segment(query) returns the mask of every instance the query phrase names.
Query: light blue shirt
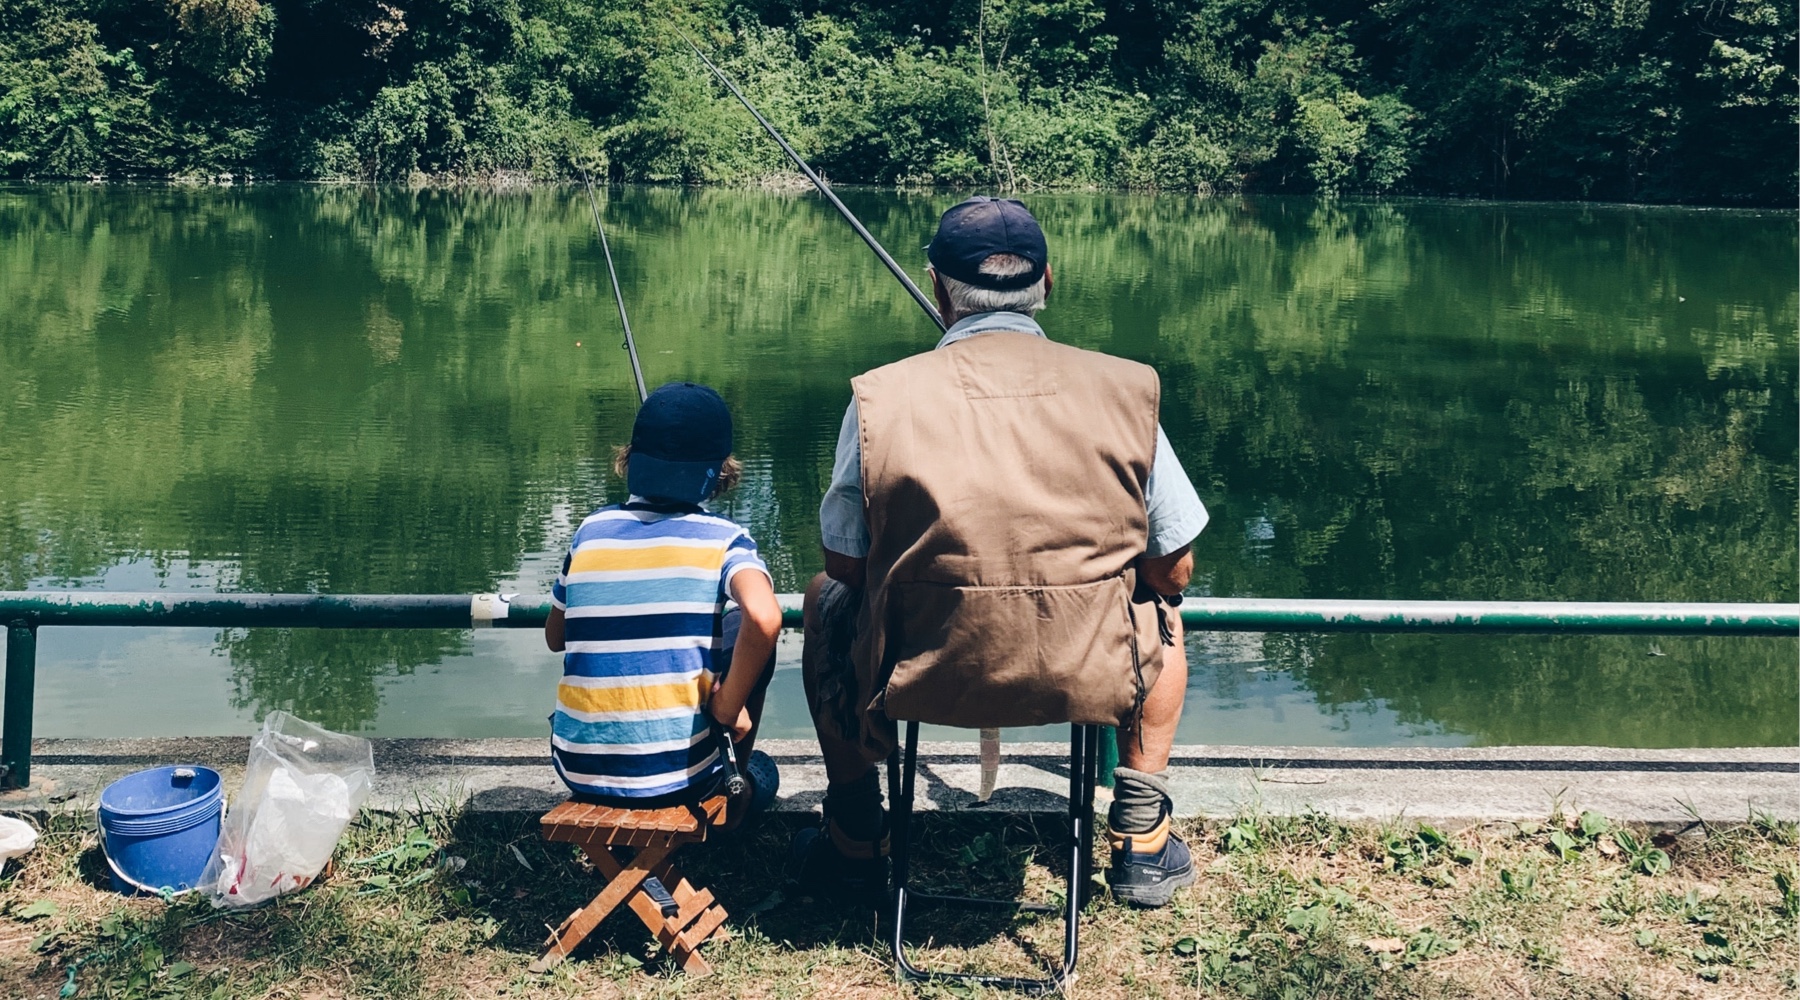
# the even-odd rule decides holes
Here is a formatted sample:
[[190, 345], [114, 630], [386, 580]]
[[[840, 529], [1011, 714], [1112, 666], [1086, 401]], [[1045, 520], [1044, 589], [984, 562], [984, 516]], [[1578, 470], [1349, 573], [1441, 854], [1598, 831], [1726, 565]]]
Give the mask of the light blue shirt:
[[[1166, 555], [1191, 542], [1206, 527], [1209, 515], [1159, 424], [1152, 466], [1146, 484], [1145, 497], [1149, 527], [1146, 555], [1154, 557]], [[866, 558], [870, 541], [863, 513], [860, 442], [857, 405], [853, 396], [843, 418], [837, 443], [832, 480], [819, 508], [823, 547], [843, 556]], [[995, 331], [1013, 331], [1045, 336], [1044, 331], [1030, 316], [1003, 311], [974, 314], [953, 324], [936, 346], [940, 349], [968, 337]]]

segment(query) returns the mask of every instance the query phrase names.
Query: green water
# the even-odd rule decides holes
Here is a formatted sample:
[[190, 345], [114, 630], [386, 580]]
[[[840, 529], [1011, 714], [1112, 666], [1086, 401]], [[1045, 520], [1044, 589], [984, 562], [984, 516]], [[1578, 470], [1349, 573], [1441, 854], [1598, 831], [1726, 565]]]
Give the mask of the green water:
[[[1529, 205], [1228, 200], [1071, 195], [1031, 198], [1049, 236], [1058, 282], [1043, 322], [1055, 338], [1153, 363], [1163, 375], [1165, 427], [1214, 517], [1197, 544], [1196, 594], [1300, 598], [1795, 601], [1797, 243], [1794, 215]], [[546, 590], [573, 522], [620, 491], [606, 467], [635, 404], [592, 221], [571, 189], [495, 193], [291, 187], [228, 190], [58, 186], [0, 188], [0, 587], [437, 593]], [[788, 592], [820, 568], [815, 517], [851, 375], [930, 346], [938, 334], [816, 196], [626, 188], [604, 203], [648, 378], [707, 381], [732, 403], [747, 480], [725, 509], [749, 525]], [[1795, 643], [1787, 639], [1196, 636], [1183, 741], [1215, 743], [1569, 743], [1649, 746], [1791, 744], [1800, 738]], [[280, 706], [336, 727], [390, 735], [542, 734], [559, 665], [530, 633], [44, 629], [41, 641], [37, 732], [58, 736], [240, 733]], [[924, 241], [949, 197], [854, 191], [846, 199], [922, 281]], [[773, 735], [807, 734], [793, 640], [785, 640], [769, 721]]]

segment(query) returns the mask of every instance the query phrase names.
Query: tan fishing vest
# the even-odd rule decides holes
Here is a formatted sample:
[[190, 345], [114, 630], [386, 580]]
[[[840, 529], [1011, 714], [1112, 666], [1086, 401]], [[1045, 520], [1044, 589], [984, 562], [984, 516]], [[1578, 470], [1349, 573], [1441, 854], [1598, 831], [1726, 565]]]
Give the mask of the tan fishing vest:
[[1162, 666], [1155, 605], [1133, 603], [1135, 567], [1147, 544], [1145, 489], [1156, 447], [1159, 379], [1150, 367], [1022, 333], [983, 333], [872, 371], [852, 381], [858, 412], [865, 514], [870, 536], [864, 604], [853, 655], [861, 691], [873, 693], [865, 712], [890, 718], [965, 727], [1023, 726], [1069, 722], [1120, 725], [1134, 719]]

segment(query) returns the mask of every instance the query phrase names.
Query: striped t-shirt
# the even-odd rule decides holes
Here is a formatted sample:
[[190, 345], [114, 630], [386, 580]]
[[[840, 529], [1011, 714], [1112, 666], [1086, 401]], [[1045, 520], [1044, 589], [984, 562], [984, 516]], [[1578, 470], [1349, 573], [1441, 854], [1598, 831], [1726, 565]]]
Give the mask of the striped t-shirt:
[[731, 650], [722, 648], [721, 617], [731, 578], [741, 570], [768, 572], [746, 530], [728, 519], [703, 512], [669, 513], [630, 504], [605, 507], [586, 518], [577, 530], [551, 595], [555, 606], [565, 611], [565, 664], [552, 723], [552, 755], [558, 773], [574, 792], [617, 798], [645, 799], [670, 795], [714, 780], [720, 759], [705, 703], [717, 675], [729, 667]]

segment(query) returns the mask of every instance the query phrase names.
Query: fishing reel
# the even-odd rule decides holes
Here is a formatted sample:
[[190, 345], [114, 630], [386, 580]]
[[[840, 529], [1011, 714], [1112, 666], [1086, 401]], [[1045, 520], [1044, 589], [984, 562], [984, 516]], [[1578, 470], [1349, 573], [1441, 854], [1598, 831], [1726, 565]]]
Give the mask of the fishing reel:
[[729, 730], [721, 726], [715, 728], [727, 762], [729, 773], [725, 781], [725, 789], [730, 797], [739, 798], [749, 790], [749, 780], [744, 776], [737, 757], [735, 743]]

